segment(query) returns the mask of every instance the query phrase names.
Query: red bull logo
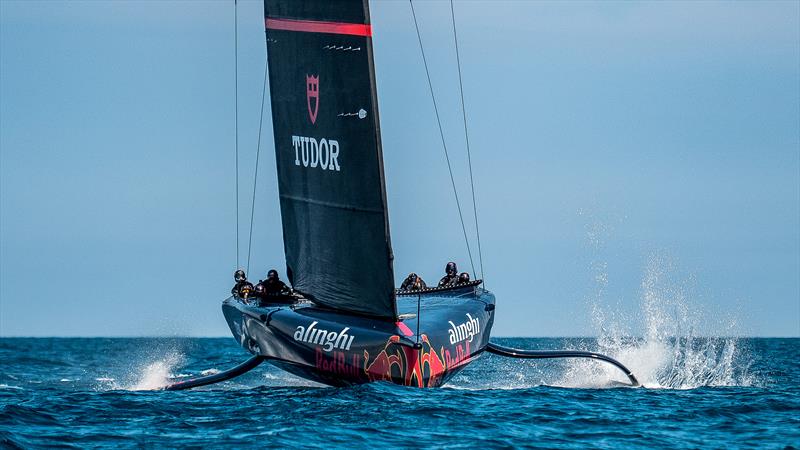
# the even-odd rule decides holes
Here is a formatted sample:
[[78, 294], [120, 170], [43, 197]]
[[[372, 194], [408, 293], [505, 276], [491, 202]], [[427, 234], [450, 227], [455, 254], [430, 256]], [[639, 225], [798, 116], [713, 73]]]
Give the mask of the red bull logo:
[[355, 378], [359, 378], [362, 365], [360, 354], [353, 354], [348, 356], [344, 352], [334, 351], [331, 355], [327, 355], [323, 350], [318, 347], [315, 352], [315, 364], [316, 368], [327, 373]]
[[469, 341], [467, 341], [463, 344], [459, 344], [455, 346], [454, 351], [455, 355], [449, 350], [445, 350], [444, 354], [446, 366], [449, 371], [470, 361], [471, 354]]

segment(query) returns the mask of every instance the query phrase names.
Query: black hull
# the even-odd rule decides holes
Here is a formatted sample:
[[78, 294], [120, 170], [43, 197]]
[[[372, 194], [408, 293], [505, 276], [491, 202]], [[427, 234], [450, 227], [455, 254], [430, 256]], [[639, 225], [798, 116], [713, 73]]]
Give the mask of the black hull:
[[[394, 322], [343, 313], [320, 307], [308, 301], [302, 301], [291, 304], [271, 304], [253, 305], [231, 297], [222, 303], [223, 313], [235, 338], [250, 353], [264, 357], [275, 366], [301, 377], [332, 386], [344, 386], [379, 381], [387, 381], [402, 385], [420, 387], [439, 387], [486, 350], [494, 317], [494, 295], [476, 285], [397, 297], [400, 321]], [[417, 320], [418, 305], [421, 321]]]

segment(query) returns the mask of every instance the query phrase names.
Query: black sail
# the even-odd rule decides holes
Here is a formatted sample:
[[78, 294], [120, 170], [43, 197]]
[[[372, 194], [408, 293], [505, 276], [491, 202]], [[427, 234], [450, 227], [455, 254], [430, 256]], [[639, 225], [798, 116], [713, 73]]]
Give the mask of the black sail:
[[388, 319], [396, 318], [393, 272], [380, 135], [368, 4], [366, 0], [265, 0], [265, 18], [271, 101], [285, 251], [288, 277], [294, 288], [319, 304], [341, 310]]

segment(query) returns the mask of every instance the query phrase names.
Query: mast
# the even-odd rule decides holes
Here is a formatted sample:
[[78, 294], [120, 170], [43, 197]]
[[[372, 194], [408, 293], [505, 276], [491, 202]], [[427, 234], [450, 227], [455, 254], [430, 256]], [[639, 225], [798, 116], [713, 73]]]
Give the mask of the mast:
[[340, 310], [391, 320], [396, 318], [393, 271], [373, 58], [372, 33], [367, 0], [265, 0], [265, 20], [271, 101], [287, 275], [294, 288], [319, 304]]

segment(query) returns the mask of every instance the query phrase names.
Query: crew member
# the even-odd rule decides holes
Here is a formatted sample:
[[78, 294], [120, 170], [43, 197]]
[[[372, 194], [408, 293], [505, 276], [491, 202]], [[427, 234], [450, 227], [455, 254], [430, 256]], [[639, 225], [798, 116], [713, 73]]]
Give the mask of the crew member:
[[247, 299], [253, 291], [253, 284], [247, 281], [245, 272], [240, 269], [234, 273], [235, 284], [231, 291], [232, 295], [238, 298]]
[[268, 296], [291, 295], [291, 290], [284, 282], [280, 280], [277, 270], [272, 269], [268, 271], [267, 278], [264, 280], [259, 282], [255, 287], [256, 292], [259, 296], [270, 295]]
[[459, 276], [458, 283], [466, 283], [470, 282], [470, 277], [469, 273], [465, 272], [462, 272]]
[[458, 283], [459, 278], [456, 263], [451, 261], [447, 263], [445, 271], [447, 271], [445, 275], [439, 282], [438, 286], [440, 287], [451, 286]]
[[425, 289], [427, 286], [423, 279], [415, 273], [410, 273], [406, 279], [403, 282], [400, 289], [408, 291], [413, 291]]

